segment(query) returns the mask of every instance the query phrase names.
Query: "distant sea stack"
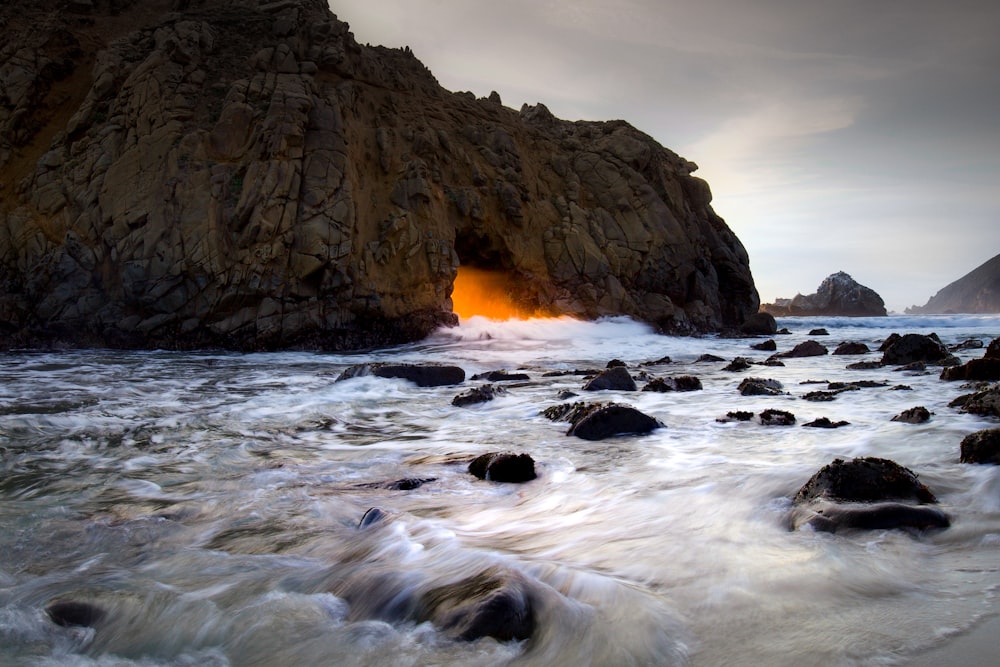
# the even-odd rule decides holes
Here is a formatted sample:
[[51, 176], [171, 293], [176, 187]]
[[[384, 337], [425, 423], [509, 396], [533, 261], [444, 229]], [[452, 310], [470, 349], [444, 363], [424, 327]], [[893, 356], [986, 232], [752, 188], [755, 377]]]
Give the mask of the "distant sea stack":
[[361, 46], [323, 0], [5, 0], [0, 12], [0, 282], [0, 346], [107, 346], [124, 348], [355, 349], [414, 340], [455, 320], [450, 294], [460, 265], [497, 272], [506, 278], [510, 298], [537, 311], [588, 318], [627, 314], [673, 334], [737, 327], [759, 307], [746, 249], [712, 208], [709, 184], [691, 174], [697, 167], [624, 122], [570, 122], [557, 119], [541, 104], [512, 110], [495, 93], [486, 98], [445, 91], [408, 49]]
[[760, 310], [775, 316], [886, 316], [887, 312], [882, 298], [873, 290], [856, 282], [850, 275], [844, 272], [837, 272], [824, 279], [815, 294], [805, 296], [800, 294], [791, 299], [777, 299], [774, 303], [762, 304]]
[[983, 314], [1000, 313], [1000, 255], [997, 255], [961, 278], [949, 284], [928, 300], [926, 305], [907, 308], [905, 313], [912, 314], [978, 313]]

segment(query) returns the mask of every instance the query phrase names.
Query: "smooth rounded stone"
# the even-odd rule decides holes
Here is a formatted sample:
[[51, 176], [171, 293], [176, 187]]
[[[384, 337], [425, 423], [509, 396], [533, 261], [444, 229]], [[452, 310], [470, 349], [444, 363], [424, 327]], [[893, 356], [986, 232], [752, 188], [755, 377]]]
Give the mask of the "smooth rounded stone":
[[486, 384], [479, 387], [473, 388], [453, 398], [452, 405], [458, 407], [462, 407], [491, 401], [498, 396], [504, 396], [508, 394], [507, 390], [502, 387], [490, 384]]
[[828, 330], [824, 328], [811, 329], [808, 335], [813, 336], [828, 336], [829, 334]]
[[777, 324], [774, 316], [769, 313], [763, 312], [758, 312], [749, 316], [740, 327], [740, 331], [744, 334], [749, 335], [774, 335], [777, 331]]
[[467, 579], [428, 590], [420, 596], [417, 615], [419, 622], [429, 621], [458, 640], [471, 641], [484, 637], [491, 637], [501, 642], [528, 639], [535, 633], [536, 623], [531, 588], [523, 578], [513, 573], [494, 569], [490, 569]]
[[737, 389], [742, 396], [773, 396], [784, 395], [783, 386], [779, 381], [772, 379], [760, 378], [753, 377], [743, 379]]
[[915, 501], [919, 503], [936, 503], [937, 499], [912, 471], [891, 460], [873, 457], [862, 457], [847, 461], [838, 458], [815, 473], [797, 492], [793, 499], [796, 504], [818, 499], [853, 502], [877, 502], [891, 500]]
[[932, 413], [923, 406], [918, 406], [906, 410], [895, 416], [890, 420], [896, 422], [901, 422], [913, 424], [920, 424], [929, 421]]
[[760, 413], [759, 419], [762, 426], [790, 426], [796, 424], [796, 417], [791, 413], [786, 411], [771, 409], [767, 409]]
[[521, 483], [536, 479], [536, 475], [533, 458], [527, 454], [518, 454], [503, 452], [494, 452], [478, 456], [468, 465], [468, 471], [477, 478], [489, 481], [512, 483]]
[[727, 423], [733, 421], [747, 422], [753, 419], [755, 413], [750, 411], [729, 411], [724, 418], [717, 418], [716, 421], [720, 423]]
[[850, 423], [842, 420], [835, 422], [826, 417], [820, 417], [810, 422], [804, 423], [803, 427], [834, 429], [849, 425]]
[[470, 378], [473, 380], [484, 380], [489, 382], [530, 381], [530, 375], [523, 373], [509, 373], [505, 370], [495, 370], [485, 373], [476, 374]]
[[590, 391], [614, 390], [623, 391], [637, 391], [637, 386], [626, 367], [622, 366], [614, 366], [602, 372], [588, 382], [583, 386], [583, 390]]
[[703, 388], [700, 379], [695, 376], [685, 375], [683, 376], [675, 376], [664, 378], [655, 378], [647, 383], [641, 391], [660, 392], [686, 392], [702, 390]]
[[661, 422], [643, 413], [631, 406], [615, 404], [608, 404], [599, 406], [591, 410], [571, 425], [566, 435], [578, 437], [582, 439], [594, 441], [622, 435], [639, 435], [648, 433], [663, 426]]
[[344, 370], [336, 380], [337, 382], [353, 378], [372, 375], [384, 378], [395, 378], [408, 380], [421, 387], [428, 387], [447, 386], [461, 384], [465, 379], [465, 371], [460, 367], [448, 365], [428, 364], [407, 364], [367, 363], [352, 366]]
[[106, 617], [106, 612], [97, 606], [91, 603], [72, 600], [56, 600], [48, 604], [45, 609], [45, 613], [52, 622], [63, 627], [94, 627]]
[[797, 529], [807, 525], [816, 531], [833, 533], [851, 530], [883, 530], [906, 529], [920, 531], [949, 528], [950, 524], [950, 517], [938, 508], [926, 506], [916, 506], [899, 503], [879, 503], [875, 504], [840, 505], [827, 504], [815, 509], [804, 506], [794, 511], [793, 528]]
[[835, 355], [859, 355], [869, 353], [871, 350], [866, 344], [858, 342], [842, 342], [837, 347], [832, 354]]
[[964, 463], [987, 464], [1000, 465], [1000, 427], [995, 427], [974, 432], [964, 437], [960, 445], [960, 461]]
[[360, 529], [364, 529], [386, 521], [389, 515], [383, 510], [377, 507], [370, 507], [364, 514], [359, 522], [358, 527]]
[[917, 362], [922, 362], [940, 365], [953, 365], [959, 362], [934, 335], [910, 334], [905, 334], [894, 341], [883, 351], [882, 364], [899, 366]]
[[777, 351], [777, 346], [776, 342], [772, 338], [767, 340], [756, 344], [750, 345], [752, 349], [760, 351]]
[[807, 340], [795, 346], [792, 350], [776, 354], [773, 358], [800, 358], [827, 355], [829, 352], [827, 348], [821, 344], [815, 341]]
[[751, 362], [747, 359], [743, 357], [736, 357], [726, 366], [722, 370], [730, 372], [738, 372], [746, 370], [751, 367]]

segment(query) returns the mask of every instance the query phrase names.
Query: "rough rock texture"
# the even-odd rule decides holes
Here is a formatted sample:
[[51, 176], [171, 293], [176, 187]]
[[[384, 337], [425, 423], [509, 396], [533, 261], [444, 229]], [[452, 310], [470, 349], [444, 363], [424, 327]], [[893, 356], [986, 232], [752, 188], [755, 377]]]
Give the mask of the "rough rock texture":
[[461, 384], [465, 379], [465, 373], [463, 369], [456, 366], [431, 364], [393, 364], [379, 362], [360, 364], [348, 367], [334, 380], [338, 382], [358, 377], [373, 375], [379, 377], [404, 379], [412, 382], [421, 387], [428, 387], [447, 386]]
[[905, 310], [907, 314], [962, 313], [1000, 313], [1000, 255], [997, 255], [961, 278], [943, 288], [927, 301], [924, 306], [913, 306]]
[[895, 338], [885, 348], [881, 362], [884, 365], [904, 365], [916, 362], [923, 362], [941, 365], [953, 365], [958, 363], [958, 359], [948, 351], [936, 335], [906, 334]]
[[972, 463], [1000, 465], [1000, 428], [991, 428], [972, 433], [964, 437], [960, 445], [960, 461], [964, 463]]
[[853, 502], [877, 502], [887, 500], [904, 500], [922, 503], [936, 503], [936, 498], [912, 471], [888, 459], [865, 457], [847, 461], [837, 459], [822, 468], [799, 489], [794, 498], [796, 504], [818, 499]]
[[626, 367], [617, 365], [610, 367], [589, 381], [583, 386], [583, 390], [590, 391], [612, 390], [629, 391], [637, 391], [637, 386]]
[[824, 279], [815, 294], [807, 295], [798, 295], [791, 299], [777, 299], [775, 303], [761, 305], [761, 310], [776, 316], [815, 316], [819, 315], [838, 316], [883, 316], [887, 315], [883, 299], [873, 290], [858, 283], [846, 272], [838, 272]]
[[510, 482], [517, 483], [529, 481], [535, 479], [536, 475], [533, 458], [527, 454], [518, 454], [498, 452], [494, 452], [477, 456], [468, 466], [469, 472], [480, 479], [501, 482]]
[[738, 327], [759, 308], [746, 250], [711, 207], [709, 185], [691, 174], [697, 167], [624, 122], [568, 122], [557, 119], [541, 104], [510, 110], [496, 99], [445, 91], [409, 50], [361, 46], [323, 0], [98, 0], [65, 4], [56, 0], [8, 0], [0, 6], [0, 215], [0, 346], [37, 346], [50, 344], [131, 347], [270, 349], [296, 347], [347, 349], [413, 340], [454, 319], [450, 296], [459, 264], [505, 273], [518, 301], [545, 311], [587, 318], [627, 314], [674, 333]]
[[987, 348], [983, 358], [970, 360], [962, 365], [943, 368], [940, 379], [951, 381], [960, 380], [983, 381], [991, 381], [1000, 380], [1000, 337], [992, 341]]

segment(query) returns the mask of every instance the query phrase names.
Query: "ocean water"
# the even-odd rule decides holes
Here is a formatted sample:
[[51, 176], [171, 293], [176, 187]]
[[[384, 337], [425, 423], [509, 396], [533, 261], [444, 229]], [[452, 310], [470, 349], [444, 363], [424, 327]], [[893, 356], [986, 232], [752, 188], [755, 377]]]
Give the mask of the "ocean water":
[[[0, 665], [694, 665], [897, 665], [1000, 612], [1000, 468], [959, 464], [959, 442], [969, 433], [997, 422], [959, 413], [947, 404], [968, 389], [938, 380], [938, 371], [846, 370], [847, 363], [881, 358], [878, 354], [787, 359], [784, 367], [756, 366], [739, 374], [721, 370], [736, 355], [765, 360], [746, 340], [663, 337], [628, 319], [495, 321], [476, 318], [415, 344], [358, 355], [303, 353], [257, 354], [89, 351], [53, 353], [11, 352], [0, 358]], [[811, 475], [834, 458], [888, 457], [918, 473], [953, 520], [950, 529], [929, 532], [877, 531], [832, 534], [789, 529], [790, 498]], [[525, 642], [456, 641], [435, 625], [391, 618], [384, 608], [409, 595], [485, 571], [513, 572], [537, 590], [535, 633]], [[889, 333], [937, 333], [946, 344], [1000, 336], [1000, 316], [893, 317], [779, 319], [793, 334], [775, 337], [781, 352], [808, 338], [810, 329], [825, 326], [831, 335], [812, 338], [830, 347], [851, 339], [875, 349]], [[458, 409], [451, 399], [474, 386], [421, 388], [403, 380], [363, 377], [335, 383], [343, 368], [366, 361], [457, 364], [471, 375], [501, 368], [530, 375], [490, 403]], [[565, 435], [567, 425], [540, 416], [564, 390], [581, 394], [575, 399], [627, 402], [666, 424], [652, 434], [589, 442]], [[580, 392], [584, 377], [547, 372], [602, 367], [614, 357], [653, 377], [696, 375], [705, 388], [687, 393]], [[479, 481], [465, 471], [471, 456], [501, 450], [529, 453], [540, 477], [524, 485]], [[106, 612], [96, 627], [59, 627], [43, 611], [52, 600], [87, 601]], [[793, 412], [799, 423], [786, 427], [716, 421], [731, 410]], [[819, 403], [801, 399], [827, 382], [865, 379], [886, 383]], [[736, 386], [748, 376], [777, 379], [788, 394], [776, 397], [742, 397]], [[892, 416], [920, 404], [934, 413], [925, 425], [892, 422]], [[357, 524], [370, 506], [385, 510], [388, 520], [361, 531]], [[378, 489], [378, 484], [406, 478], [433, 479], [412, 490]], [[851, 424], [834, 430], [801, 427], [821, 415]], [[346, 588], [366, 591], [353, 605], [337, 594]], [[983, 356], [975, 349], [956, 353], [964, 360]], [[707, 352], [727, 361], [696, 363]], [[642, 366], [666, 355], [671, 363]]]

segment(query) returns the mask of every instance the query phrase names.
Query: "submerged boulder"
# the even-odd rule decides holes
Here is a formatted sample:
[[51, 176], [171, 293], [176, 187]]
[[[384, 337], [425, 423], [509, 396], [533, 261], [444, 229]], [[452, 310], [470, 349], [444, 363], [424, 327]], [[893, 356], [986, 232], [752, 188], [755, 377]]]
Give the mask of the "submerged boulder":
[[664, 378], [655, 378], [644, 385], [642, 391], [647, 392], [685, 392], [698, 391], [703, 389], [700, 379], [694, 376], [686, 375], [682, 376], [675, 376]]
[[416, 616], [419, 621], [429, 621], [457, 639], [463, 641], [471, 641], [484, 637], [491, 637], [499, 641], [526, 640], [535, 633], [536, 621], [530, 587], [522, 578], [511, 573], [492, 568], [470, 578], [430, 589], [420, 596]]
[[453, 398], [452, 405], [458, 407], [462, 407], [491, 401], [498, 396], [505, 396], [508, 392], [503, 387], [490, 384], [486, 384], [479, 387], [472, 388], [468, 391]]
[[337, 378], [337, 382], [357, 377], [372, 376], [387, 378], [395, 378], [408, 380], [421, 387], [428, 387], [447, 386], [461, 384], [465, 379], [465, 373], [463, 369], [457, 366], [426, 364], [419, 365], [413, 364], [367, 363], [352, 366], [344, 370]]
[[630, 406], [624, 405], [611, 404], [598, 407], [588, 412], [571, 426], [566, 434], [587, 440], [601, 440], [616, 436], [645, 434], [663, 426], [661, 422]]
[[793, 512], [793, 528], [799, 528], [808, 524], [814, 531], [835, 533], [846, 530], [883, 530], [906, 529], [920, 531], [938, 528], [948, 528], [951, 520], [946, 513], [935, 507], [910, 505], [899, 503], [877, 503], [859, 505], [827, 504], [817, 508], [800, 509]]
[[529, 454], [517, 454], [505, 452], [493, 452], [478, 456], [468, 465], [468, 471], [479, 479], [498, 482], [519, 483], [530, 481], [536, 479], [535, 462]]
[[57, 600], [49, 603], [45, 609], [45, 613], [52, 622], [63, 627], [96, 627], [106, 616], [106, 612], [95, 604], [76, 600]]
[[822, 468], [799, 489], [793, 498], [796, 504], [818, 499], [853, 502], [877, 502], [889, 500], [907, 500], [922, 503], [936, 503], [937, 499], [912, 471], [890, 460], [873, 457], [863, 457], [847, 461], [838, 458]]

